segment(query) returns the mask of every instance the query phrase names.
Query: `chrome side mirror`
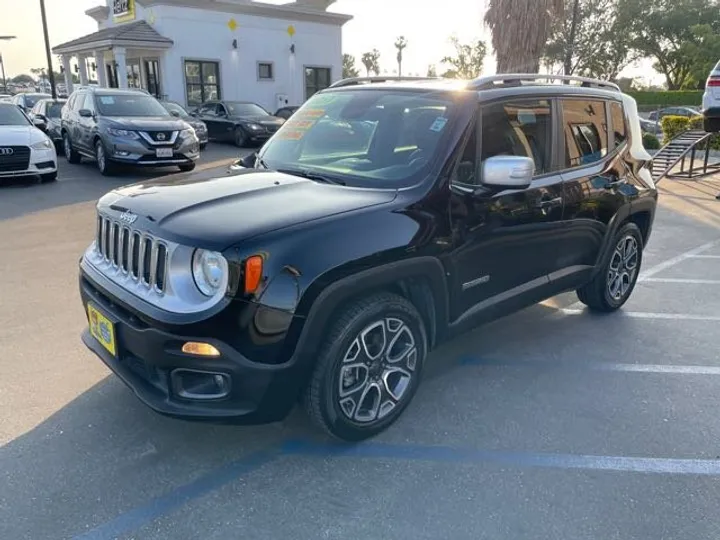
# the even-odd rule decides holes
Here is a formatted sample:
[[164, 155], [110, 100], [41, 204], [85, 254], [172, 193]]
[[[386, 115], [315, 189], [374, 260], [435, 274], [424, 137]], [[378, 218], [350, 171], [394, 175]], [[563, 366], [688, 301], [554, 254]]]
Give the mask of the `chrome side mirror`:
[[484, 161], [482, 165], [482, 175], [481, 180], [483, 186], [498, 188], [513, 189], [526, 189], [531, 185], [533, 174], [534, 176], [535, 165], [533, 159], [527, 157], [513, 156], [494, 156]]

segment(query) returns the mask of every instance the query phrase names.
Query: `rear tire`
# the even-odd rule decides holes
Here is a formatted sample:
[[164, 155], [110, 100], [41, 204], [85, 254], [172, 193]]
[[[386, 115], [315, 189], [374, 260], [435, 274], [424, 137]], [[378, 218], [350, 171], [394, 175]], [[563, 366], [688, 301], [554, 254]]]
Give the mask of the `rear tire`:
[[113, 176], [116, 171], [116, 167], [114, 163], [108, 159], [107, 153], [101, 140], [97, 140], [95, 144], [95, 151], [97, 166], [100, 173], [104, 176]]
[[720, 132], [720, 118], [704, 118], [703, 125], [705, 131], [709, 133], [716, 133]]
[[193, 171], [196, 167], [196, 165], [193, 161], [193, 163], [180, 165], [179, 166], [180, 171], [185, 172], [189, 172]]
[[51, 183], [57, 181], [57, 176], [58, 174], [56, 170], [55, 172], [41, 175], [40, 177], [41, 179], [41, 183], [45, 184], [46, 183]]
[[620, 229], [613, 240], [613, 249], [605, 262], [601, 270], [592, 281], [577, 291], [578, 299], [591, 310], [606, 313], [616, 311], [624, 305], [632, 294], [638, 278], [642, 262], [643, 242], [641, 231], [634, 223], [628, 223]]
[[69, 134], [67, 132], [63, 134], [63, 141], [64, 153], [67, 161], [72, 164], [77, 164], [81, 162], [81, 157], [79, 153], [74, 150]]
[[401, 296], [388, 293], [381, 293], [354, 302], [344, 309], [330, 326], [328, 336], [320, 348], [317, 363], [305, 393], [305, 407], [310, 418], [322, 429], [334, 437], [347, 441], [360, 441], [376, 435], [386, 429], [397, 420], [411, 401], [420, 383], [424, 361], [427, 353], [427, 336], [421, 316], [413, 305]]

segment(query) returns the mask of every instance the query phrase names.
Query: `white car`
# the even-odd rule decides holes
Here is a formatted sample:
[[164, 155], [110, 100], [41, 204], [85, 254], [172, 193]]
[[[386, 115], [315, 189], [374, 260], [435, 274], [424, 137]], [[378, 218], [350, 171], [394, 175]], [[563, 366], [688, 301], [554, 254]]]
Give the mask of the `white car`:
[[720, 132], [720, 61], [710, 74], [707, 80], [705, 92], [703, 98], [703, 102], [702, 113], [704, 117], [704, 128], [706, 132]]
[[24, 176], [39, 176], [42, 182], [54, 182], [57, 178], [57, 156], [54, 144], [47, 135], [33, 125], [29, 119], [16, 105], [7, 103], [0, 103], [0, 182], [4, 178]]

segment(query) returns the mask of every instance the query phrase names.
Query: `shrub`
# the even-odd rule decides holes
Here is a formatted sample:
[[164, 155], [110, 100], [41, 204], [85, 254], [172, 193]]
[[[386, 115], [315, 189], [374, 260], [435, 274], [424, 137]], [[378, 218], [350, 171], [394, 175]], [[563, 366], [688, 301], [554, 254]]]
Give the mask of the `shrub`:
[[[664, 137], [664, 141], [668, 142], [687, 130], [703, 130], [703, 116], [697, 116], [690, 118], [678, 116], [665, 116], [661, 121], [662, 130]], [[714, 134], [710, 140], [710, 148], [714, 150], [720, 150], [720, 134]]]
[[627, 93], [637, 101], [638, 106], [642, 107], [653, 106], [659, 108], [671, 106], [697, 106], [702, 102], [702, 98], [704, 91], [698, 91], [632, 91]]
[[654, 134], [650, 133], [643, 133], [643, 146], [648, 150], [657, 150], [661, 148], [661, 145], [658, 138]]

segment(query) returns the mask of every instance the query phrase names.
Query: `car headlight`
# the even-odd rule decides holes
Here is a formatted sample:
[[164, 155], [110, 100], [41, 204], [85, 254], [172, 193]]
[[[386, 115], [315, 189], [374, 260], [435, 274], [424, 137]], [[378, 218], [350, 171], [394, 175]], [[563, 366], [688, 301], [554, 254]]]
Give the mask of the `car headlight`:
[[53, 148], [53, 144], [48, 137], [45, 140], [35, 143], [30, 147], [35, 150], [44, 150], [51, 149]]
[[262, 128], [260, 125], [256, 124], [247, 124], [244, 126], [251, 130], [256, 131], [261, 130]]
[[194, 128], [196, 132], [205, 132], [207, 128], [206, 127], [204, 124], [194, 124], [193, 127]]
[[227, 283], [228, 269], [228, 265], [226, 260], [220, 253], [201, 249], [197, 249], [193, 255], [192, 264], [192, 272], [196, 285], [202, 294], [209, 297], [215, 296], [220, 291], [222, 286]]
[[139, 139], [139, 135], [133, 131], [122, 129], [111, 128], [107, 128], [107, 133], [112, 136], [117, 137], [130, 139], [135, 140]]
[[192, 137], [196, 135], [195, 129], [191, 128], [187, 129], [185, 129], [180, 132], [180, 136], [183, 138], [187, 138]]

